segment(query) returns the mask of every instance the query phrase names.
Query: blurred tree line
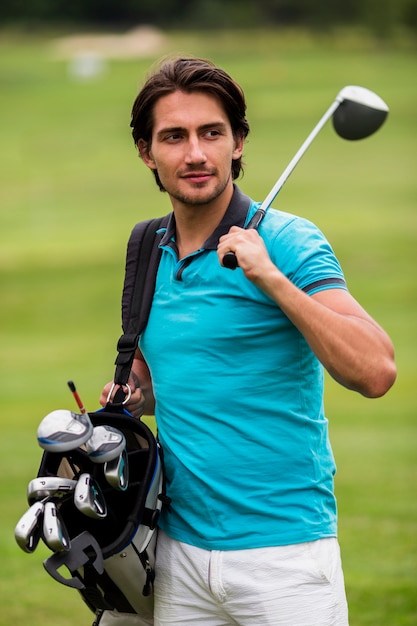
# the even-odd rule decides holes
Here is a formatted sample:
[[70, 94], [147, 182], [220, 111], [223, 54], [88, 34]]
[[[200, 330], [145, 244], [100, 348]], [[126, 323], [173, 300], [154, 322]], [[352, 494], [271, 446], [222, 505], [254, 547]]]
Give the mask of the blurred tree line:
[[133, 24], [150, 24], [163, 28], [214, 28], [278, 26], [305, 26], [317, 29], [325, 29], [338, 25], [353, 26], [358, 25], [365, 26], [378, 36], [388, 36], [395, 28], [402, 27], [417, 30], [417, 0], [344, 0], [340, 2], [325, 0], [318, 2], [311, 0], [0, 0], [0, 24], [4, 26], [8, 24], [67, 23], [121, 28]]

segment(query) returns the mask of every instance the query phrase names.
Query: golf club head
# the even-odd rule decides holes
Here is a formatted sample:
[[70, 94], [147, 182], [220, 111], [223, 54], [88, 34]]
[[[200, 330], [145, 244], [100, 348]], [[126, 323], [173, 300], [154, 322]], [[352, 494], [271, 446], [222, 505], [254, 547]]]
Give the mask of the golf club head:
[[49, 501], [44, 504], [43, 529], [43, 533], [42, 533], [45, 544], [54, 552], [68, 551], [71, 546], [70, 538], [64, 523], [54, 502]]
[[340, 104], [333, 114], [333, 126], [337, 134], [345, 139], [352, 140], [356, 140], [364, 138], [376, 132], [384, 122], [388, 114], [389, 109], [385, 102], [376, 94], [368, 89], [358, 86], [346, 86], [339, 93], [336, 99], [339, 100]]
[[20, 519], [15, 528], [15, 537], [16, 541], [22, 550], [28, 553], [32, 553], [36, 548], [42, 535], [42, 519], [44, 511], [44, 504], [40, 502], [36, 502], [26, 511]]
[[74, 493], [74, 504], [79, 511], [85, 515], [92, 518], [99, 519], [106, 517], [107, 513], [107, 506], [102, 492], [97, 482], [93, 479], [91, 475], [87, 473], [83, 473], [79, 478]]
[[92, 436], [86, 441], [86, 449], [90, 459], [96, 463], [103, 463], [114, 460], [119, 457], [125, 447], [126, 442], [123, 433], [117, 429], [106, 425], [100, 425], [93, 428]]
[[77, 481], [73, 479], [59, 477], [57, 476], [47, 476], [45, 477], [37, 477], [29, 482], [27, 490], [27, 498], [30, 505], [38, 501], [49, 499], [60, 500], [66, 497], [74, 491]]
[[123, 491], [127, 490], [129, 477], [127, 452], [124, 448], [121, 454], [116, 458], [105, 463], [104, 470], [104, 475], [109, 485], [118, 490]]
[[43, 418], [37, 430], [37, 436], [39, 445], [45, 450], [53, 452], [63, 452], [75, 449], [85, 443], [91, 437], [93, 430], [93, 426], [87, 414], [78, 414], [71, 411], [62, 409], [53, 411]]

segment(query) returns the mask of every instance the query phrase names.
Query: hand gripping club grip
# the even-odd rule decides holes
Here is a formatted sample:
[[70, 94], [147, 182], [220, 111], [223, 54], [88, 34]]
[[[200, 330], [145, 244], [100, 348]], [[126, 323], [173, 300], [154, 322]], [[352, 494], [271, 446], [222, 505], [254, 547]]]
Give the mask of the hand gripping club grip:
[[[266, 201], [273, 202], [268, 197], [266, 200], [259, 208], [254, 214], [247, 226], [246, 229], [257, 229], [262, 220], [265, 215], [268, 205], [266, 205]], [[224, 255], [222, 263], [225, 268], [229, 269], [234, 270], [239, 266], [238, 261], [236, 256], [233, 251], [229, 251]]]

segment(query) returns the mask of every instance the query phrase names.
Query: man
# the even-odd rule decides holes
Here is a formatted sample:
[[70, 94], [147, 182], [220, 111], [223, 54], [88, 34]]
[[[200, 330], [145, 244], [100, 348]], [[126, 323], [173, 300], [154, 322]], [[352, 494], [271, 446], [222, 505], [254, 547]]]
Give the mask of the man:
[[[323, 234], [307, 220], [271, 208], [257, 231], [243, 229], [259, 205], [245, 196], [233, 183], [240, 173], [244, 142], [249, 130], [243, 91], [224, 71], [199, 58], [167, 60], [148, 80], [135, 100], [132, 113], [133, 136], [141, 158], [172, 202], [173, 214], [161, 243], [162, 255], [149, 322], [141, 337], [130, 380], [134, 390], [128, 408], [137, 416], [155, 413], [160, 441], [164, 452], [168, 494], [172, 499], [172, 509], [161, 519], [156, 563], [155, 616], [156, 625], [257, 626], [344, 626], [349, 622], [337, 539], [336, 508], [332, 484], [335, 470], [323, 407], [323, 365], [340, 384], [371, 398], [381, 396], [393, 385], [396, 374], [391, 340], [349, 293], [339, 264]], [[222, 267], [223, 256], [232, 250], [240, 267], [234, 272]], [[104, 387], [101, 403], [106, 401], [109, 386]]]

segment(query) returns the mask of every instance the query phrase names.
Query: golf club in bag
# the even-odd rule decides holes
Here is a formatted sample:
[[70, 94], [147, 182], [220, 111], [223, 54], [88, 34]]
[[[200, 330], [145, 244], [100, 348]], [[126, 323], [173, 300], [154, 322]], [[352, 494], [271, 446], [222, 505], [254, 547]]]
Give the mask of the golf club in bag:
[[[94, 427], [105, 424], [122, 432], [127, 443], [122, 457], [128, 465], [128, 481], [125, 489], [115, 488], [106, 477], [103, 464], [91, 459], [86, 445], [63, 451], [44, 451], [38, 473], [39, 477], [61, 477], [79, 482], [73, 489], [75, 495], [85, 493], [85, 511], [79, 504], [75, 506], [74, 497], [65, 497], [55, 500], [55, 505], [67, 532], [69, 548], [57, 551], [44, 561], [45, 570], [57, 581], [78, 591], [88, 606], [96, 615], [96, 623], [104, 624], [109, 623], [143, 625], [153, 624], [153, 594], [155, 529], [165, 496], [161, 451], [153, 434], [144, 423], [136, 419], [121, 406], [108, 404], [104, 409], [86, 415]], [[105, 501], [106, 515], [92, 515], [88, 511], [88, 497], [97, 496], [97, 490]], [[90, 484], [96, 486], [90, 495], [88, 491]], [[62, 574], [63, 565], [69, 573], [67, 577]]]
[[[375, 93], [363, 87], [355, 86], [345, 86], [337, 95], [334, 101], [322, 117], [294, 156], [246, 227], [253, 230], [258, 228], [267, 211], [292, 172], [315, 138], [329, 119], [333, 118], [333, 127], [337, 134], [344, 139], [353, 140], [363, 139], [377, 131], [386, 119], [389, 109], [385, 102]], [[236, 256], [232, 250], [223, 256], [223, 266], [229, 269], [235, 269], [238, 265]]]

